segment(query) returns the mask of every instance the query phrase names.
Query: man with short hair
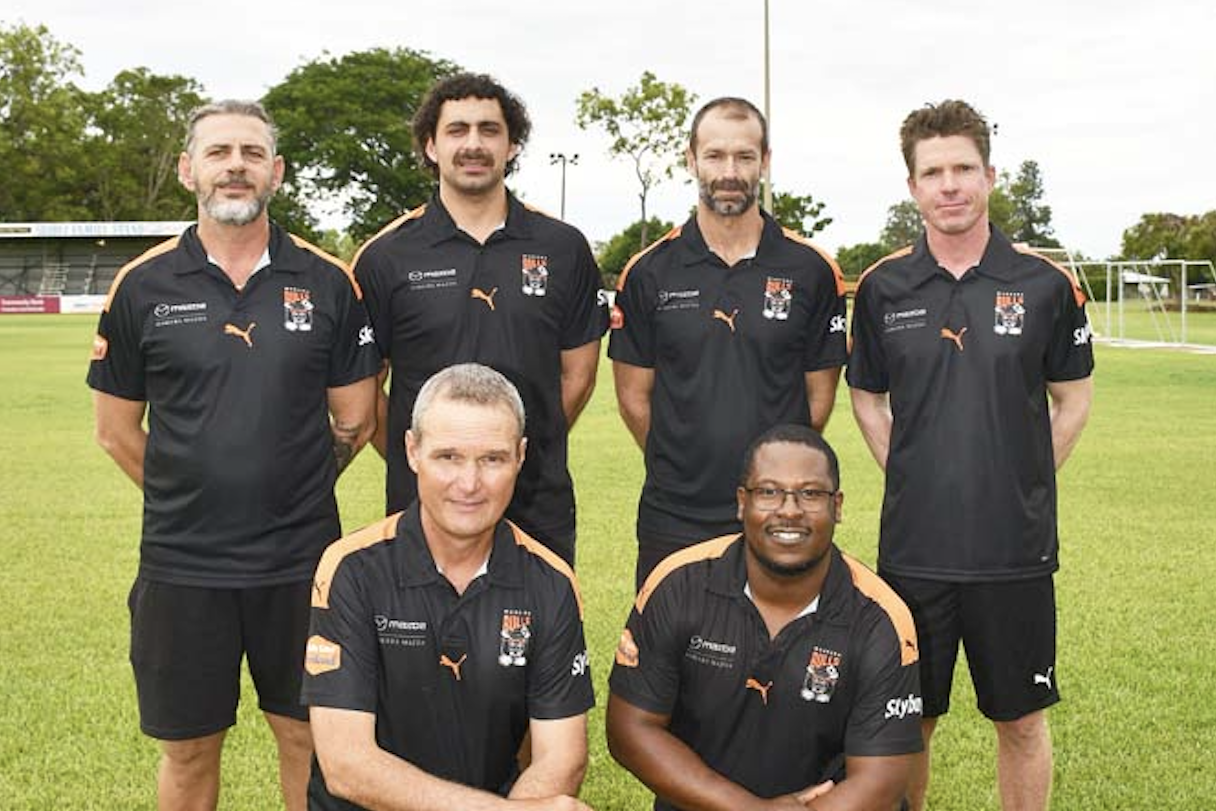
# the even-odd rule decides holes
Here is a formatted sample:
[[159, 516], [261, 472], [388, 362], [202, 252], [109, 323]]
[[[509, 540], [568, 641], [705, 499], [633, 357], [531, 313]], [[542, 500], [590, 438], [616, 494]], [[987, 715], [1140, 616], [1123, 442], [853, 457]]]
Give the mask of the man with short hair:
[[287, 809], [303, 809], [311, 748], [306, 709], [298, 702], [311, 578], [324, 546], [341, 534], [333, 487], [337, 476], [372, 435], [374, 416], [374, 381], [379, 362], [358, 287], [343, 264], [269, 221], [265, 206], [281, 183], [284, 166], [270, 118], [258, 103], [229, 100], [205, 106], [192, 113], [178, 179], [198, 197], [198, 224], [123, 267], [113, 283], [95, 338], [87, 383], [95, 390], [96, 439], [145, 494], [139, 574], [130, 596], [133, 662], [143, 731], [163, 743], [157, 790], [161, 809], [215, 809], [218, 798], [221, 750], [226, 730], [236, 722], [242, 656], [246, 655], [263, 711], [278, 742], [282, 791]]
[[[366, 807], [391, 811], [498, 808], [586, 809], [575, 800], [587, 763], [586, 714], [593, 702], [578, 586], [572, 570], [559, 557], [503, 517], [525, 457], [525, 412], [518, 392], [500, 373], [475, 363], [446, 368], [424, 384], [414, 403], [412, 425], [405, 437], [408, 461], [417, 479], [418, 499], [407, 509], [331, 545], [316, 572], [303, 697], [309, 703], [317, 753], [308, 795], [313, 811]], [[530, 762], [520, 772], [515, 758], [526, 736], [530, 738]]]
[[373, 444], [387, 461], [387, 513], [403, 510], [415, 497], [416, 486], [401, 443], [417, 392], [429, 376], [452, 363], [483, 362], [504, 374], [519, 388], [528, 410], [530, 448], [507, 516], [573, 565], [575, 557], [575, 499], [567, 462], [567, 437], [594, 388], [600, 340], [608, 325], [599, 272], [586, 240], [576, 229], [524, 205], [508, 191], [504, 180], [514, 169], [532, 128], [523, 103], [490, 76], [460, 73], [437, 82], [419, 108], [412, 124], [420, 158], [438, 177], [438, 192], [429, 202], [393, 221], [358, 251], [354, 264], [391, 380], [390, 394], [379, 396], [379, 420]]
[[743, 533], [706, 541], [670, 556], [652, 573], [639, 594], [617, 650], [607, 714], [608, 741], [613, 756], [656, 793], [655, 810], [714, 811], [755, 808], [831, 811], [898, 808], [906, 787], [914, 753], [922, 750], [916, 638], [909, 610], [877, 576], [833, 545], [843, 501], [836, 454], [821, 436], [805, 426], [784, 425], [765, 432], [747, 449], [736, 498]]
[[637, 584], [668, 554], [705, 538], [738, 530], [735, 502], [736, 462], [752, 439], [770, 426], [789, 422], [824, 429], [833, 406], [840, 369], [846, 358], [844, 285], [836, 261], [801, 236], [781, 226], [757, 205], [760, 178], [770, 159], [766, 121], [754, 105], [740, 98], [720, 98], [705, 105], [694, 118], [686, 162], [701, 191], [694, 216], [633, 258], [619, 277], [609, 344], [620, 414], [645, 456], [646, 478], [639, 502]]
[[986, 120], [966, 102], [951, 100], [912, 111], [900, 132], [910, 189], [926, 228], [919, 242], [880, 261], [862, 276], [856, 296], [848, 377], [854, 412], [868, 445], [886, 475], [878, 569], [914, 612], [920, 639], [926, 752], [918, 764], [911, 795], [914, 810], [923, 807], [928, 780], [928, 744], [939, 717], [947, 712], [959, 642], [964, 644], [980, 711], [996, 724], [998, 786], [1004, 810], [1047, 808], [1053, 763], [1045, 709], [1059, 700], [1055, 674], [1056, 626], [1053, 574], [1058, 567], [1056, 472], [1069, 456], [1086, 422], [1092, 398], [1093, 357], [1083, 295], [1069, 272], [1009, 240], [989, 222], [988, 200], [995, 182]]

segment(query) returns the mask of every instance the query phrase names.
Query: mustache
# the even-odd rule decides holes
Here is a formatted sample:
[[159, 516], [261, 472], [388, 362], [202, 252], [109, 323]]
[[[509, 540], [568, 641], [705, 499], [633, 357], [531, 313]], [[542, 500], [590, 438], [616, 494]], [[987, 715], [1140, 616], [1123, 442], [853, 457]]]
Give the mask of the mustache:
[[493, 157], [491, 153], [483, 149], [471, 149], [461, 151], [456, 154], [455, 159], [457, 163], [476, 162], [480, 162], [489, 164], [493, 164]]
[[725, 191], [738, 192], [747, 193], [751, 191], [751, 187], [746, 181], [736, 178], [725, 178], [719, 180], [711, 181], [710, 186], [710, 192]]

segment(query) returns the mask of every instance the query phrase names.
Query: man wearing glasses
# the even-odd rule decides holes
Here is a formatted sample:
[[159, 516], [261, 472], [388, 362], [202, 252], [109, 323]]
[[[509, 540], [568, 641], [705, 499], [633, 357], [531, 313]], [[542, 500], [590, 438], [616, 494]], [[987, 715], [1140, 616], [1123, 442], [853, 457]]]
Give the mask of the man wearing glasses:
[[654, 808], [693, 811], [761, 807], [827, 810], [898, 807], [907, 787], [914, 754], [921, 751], [918, 652], [911, 614], [891, 589], [863, 565], [840, 551], [832, 541], [843, 503], [836, 454], [821, 436], [805, 426], [783, 425], [765, 432], [747, 450], [736, 502], [743, 533], [707, 541], [671, 555], [652, 572], [640, 592], [617, 649], [607, 713], [607, 734], [612, 755], [657, 794]]

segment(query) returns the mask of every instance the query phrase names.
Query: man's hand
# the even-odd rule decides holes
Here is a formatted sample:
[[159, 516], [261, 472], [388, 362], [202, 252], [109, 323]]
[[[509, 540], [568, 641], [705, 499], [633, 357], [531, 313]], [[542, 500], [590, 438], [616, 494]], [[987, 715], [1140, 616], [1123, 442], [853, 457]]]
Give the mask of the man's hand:
[[794, 795], [799, 802], [803, 805], [809, 807], [813, 800], [824, 795], [836, 786], [833, 780], [827, 780], [822, 783], [812, 786]]
[[562, 795], [554, 797], [541, 799], [513, 800], [509, 801], [511, 805], [525, 811], [592, 811], [591, 807], [573, 797]]

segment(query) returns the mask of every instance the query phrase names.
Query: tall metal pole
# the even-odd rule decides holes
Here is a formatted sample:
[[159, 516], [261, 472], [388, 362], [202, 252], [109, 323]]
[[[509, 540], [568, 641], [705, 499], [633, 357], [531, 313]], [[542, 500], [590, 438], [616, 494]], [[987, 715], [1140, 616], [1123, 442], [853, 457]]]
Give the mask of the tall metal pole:
[[[772, 123], [770, 89], [771, 84], [770, 69], [770, 39], [769, 0], [764, 0], [764, 114], [769, 127], [770, 136], [772, 131]], [[772, 201], [773, 193], [770, 163], [764, 170], [764, 186], [763, 203], [765, 210], [771, 213], [773, 208]]]
[[560, 216], [563, 221], [565, 220], [566, 202], [566, 172], [567, 164], [577, 165], [579, 155], [576, 153], [569, 156], [563, 153], [550, 153], [550, 159], [551, 165], [561, 163], [561, 181]]

